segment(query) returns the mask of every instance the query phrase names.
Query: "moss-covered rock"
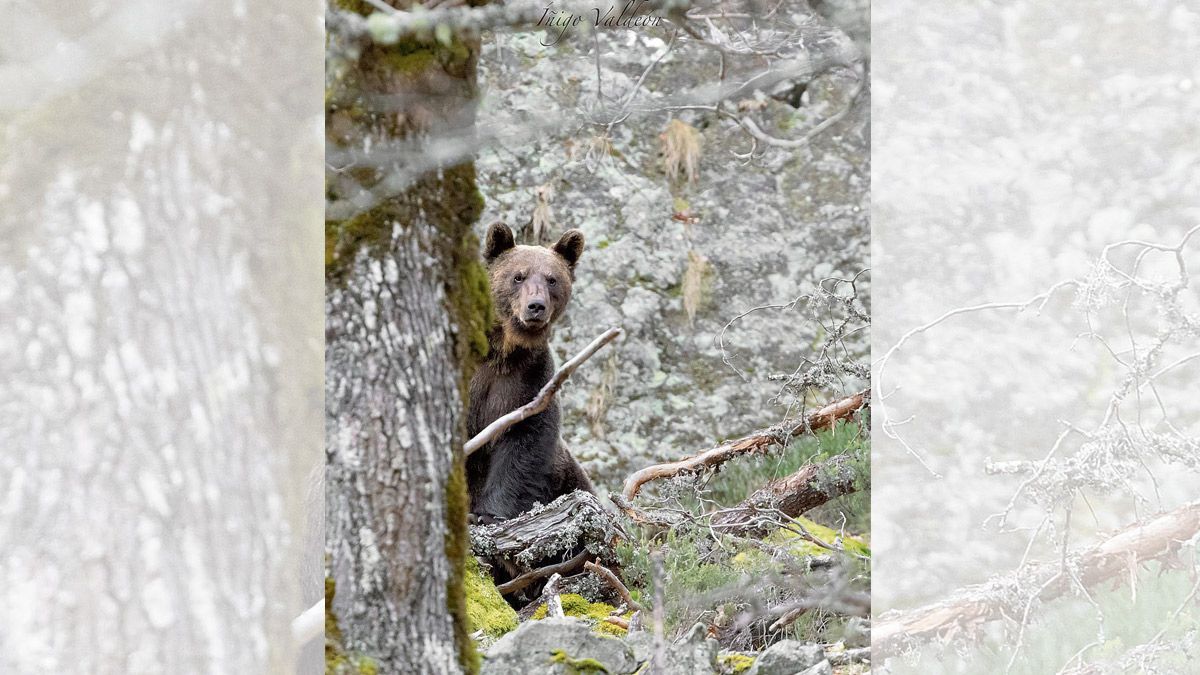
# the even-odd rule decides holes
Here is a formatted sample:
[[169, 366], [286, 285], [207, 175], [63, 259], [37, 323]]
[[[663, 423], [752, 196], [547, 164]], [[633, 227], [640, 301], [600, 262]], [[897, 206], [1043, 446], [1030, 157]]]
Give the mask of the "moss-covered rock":
[[575, 659], [562, 650], [555, 650], [552, 654], [550, 662], [564, 666], [564, 675], [593, 675], [597, 673], [610, 673], [607, 667], [595, 659], [587, 658]]
[[721, 675], [741, 675], [749, 671], [755, 662], [755, 658], [746, 654], [732, 652], [718, 655], [718, 659]]
[[629, 675], [637, 670], [640, 663], [630, 645], [625, 641], [595, 634], [589, 622], [577, 618], [565, 617], [525, 622], [495, 643], [487, 652], [483, 672], [489, 675], [562, 675], [566, 673], [609, 673], [613, 675]]
[[[566, 616], [594, 621], [593, 632], [620, 637], [627, 635], [627, 630], [615, 624], [605, 621], [606, 617], [612, 616], [615, 609], [612, 605], [601, 602], [590, 602], [582, 596], [577, 594], [561, 594], [560, 601]], [[547, 615], [548, 610], [546, 605], [542, 603], [530, 618], [537, 620], [544, 619]], [[632, 617], [632, 612], [626, 612], [622, 618], [628, 619]]]
[[492, 638], [497, 638], [515, 629], [518, 624], [517, 614], [497, 590], [491, 578], [473, 556], [467, 556], [464, 580], [468, 625], [469, 631], [480, 631]]

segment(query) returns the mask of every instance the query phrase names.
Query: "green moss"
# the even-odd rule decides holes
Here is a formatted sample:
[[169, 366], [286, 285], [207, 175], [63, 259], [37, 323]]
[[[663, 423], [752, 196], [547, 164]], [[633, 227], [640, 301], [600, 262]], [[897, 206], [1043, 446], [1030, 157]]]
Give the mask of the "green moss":
[[[780, 547], [798, 557], [830, 554], [830, 550], [809, 541], [796, 532], [786, 528], [780, 528], [766, 538], [767, 542]], [[766, 572], [770, 567], [770, 556], [758, 549], [750, 549], [739, 553], [731, 559], [732, 566], [737, 569], [749, 572]], [[833, 545], [839, 536], [839, 532], [803, 517], [792, 519], [817, 538]], [[840, 544], [848, 553], [870, 557], [870, 547], [861, 537], [847, 535], [841, 539]]]
[[492, 580], [473, 556], [468, 556], [466, 561], [464, 583], [466, 599], [466, 611], [468, 619], [468, 627], [470, 631], [482, 630], [486, 635], [497, 638], [516, 628], [518, 624], [517, 614], [496, 589]]
[[[601, 602], [592, 603], [582, 596], [577, 594], [563, 594], [559, 596], [565, 615], [594, 621], [593, 632], [616, 637], [624, 637], [627, 633], [627, 629], [603, 620], [613, 614], [615, 608], [611, 605]], [[546, 604], [541, 604], [530, 618], [537, 620], [546, 618], [548, 611]], [[627, 620], [632, 617], [632, 612], [628, 612], [622, 617]]]
[[[785, 528], [781, 528], [767, 538], [768, 542], [783, 545], [796, 554], [818, 555], [828, 553], [828, 550], [803, 538], [798, 532]], [[794, 522], [801, 526], [818, 539], [824, 542], [832, 544], [841, 536], [837, 530], [821, 525], [807, 518], [801, 517], [793, 518]], [[870, 556], [870, 548], [862, 538], [851, 535], [847, 535], [840, 540], [841, 545], [847, 552], [864, 556]]]
[[598, 661], [590, 658], [576, 659], [572, 658], [562, 650], [553, 650], [550, 660], [551, 663], [560, 664], [564, 666], [563, 673], [566, 675], [592, 675], [598, 673], [610, 673], [607, 667]]
[[332, 578], [326, 577], [325, 582], [325, 671], [327, 675], [378, 675], [379, 669], [377, 662], [367, 656], [347, 654], [342, 647], [342, 637], [335, 615], [332, 610], [336, 584]]
[[722, 675], [739, 675], [748, 671], [754, 664], [755, 658], [747, 655], [736, 653], [729, 653], [718, 656], [718, 664]]

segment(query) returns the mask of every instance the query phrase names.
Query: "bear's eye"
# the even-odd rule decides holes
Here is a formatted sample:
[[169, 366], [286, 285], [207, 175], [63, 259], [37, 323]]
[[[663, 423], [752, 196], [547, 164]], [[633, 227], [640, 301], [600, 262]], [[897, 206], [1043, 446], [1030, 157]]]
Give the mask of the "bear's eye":
[[556, 284], [557, 280], [553, 277], [548, 277], [547, 280], [548, 285], [552, 286]]
[[525, 279], [525, 276], [521, 274], [518, 274], [514, 276], [514, 282], [518, 284], [522, 283]]

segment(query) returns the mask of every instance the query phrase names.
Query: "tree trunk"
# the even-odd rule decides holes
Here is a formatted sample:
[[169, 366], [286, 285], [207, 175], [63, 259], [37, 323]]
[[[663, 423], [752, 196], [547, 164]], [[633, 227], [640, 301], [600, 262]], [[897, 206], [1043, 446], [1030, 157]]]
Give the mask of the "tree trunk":
[[[482, 208], [471, 162], [404, 176], [414, 157], [402, 155], [398, 164], [379, 165], [368, 152], [330, 172], [327, 198], [333, 203], [360, 203], [356, 213], [326, 212], [326, 341], [327, 545], [336, 592], [332, 608], [346, 649], [377, 661], [381, 672], [455, 673], [477, 669], [477, 657], [467, 634], [461, 578], [467, 545], [465, 476], [463, 466], [466, 394], [470, 373], [487, 348], [484, 334], [490, 309], [485, 272], [478, 260], [478, 241], [470, 231]], [[328, 156], [349, 156], [366, 148], [411, 150], [447, 134], [469, 133], [473, 125], [478, 41], [458, 38], [424, 43], [409, 38], [388, 46], [334, 33], [330, 47], [326, 119]], [[362, 10], [356, 3], [348, 2], [341, 9]]]
[[[277, 56], [308, 50], [314, 63], [319, 32], [310, 13], [272, 1], [243, 7], [120, 0], [111, 3], [31, 4], [3, 22], [0, 110], [0, 318], [0, 546], [0, 673], [292, 673], [297, 663], [288, 624], [303, 608], [299, 536], [306, 475], [321, 463], [319, 413], [320, 276], [312, 262], [321, 247], [316, 218], [320, 146], [311, 131], [319, 82]], [[273, 39], [260, 39], [269, 21]]]

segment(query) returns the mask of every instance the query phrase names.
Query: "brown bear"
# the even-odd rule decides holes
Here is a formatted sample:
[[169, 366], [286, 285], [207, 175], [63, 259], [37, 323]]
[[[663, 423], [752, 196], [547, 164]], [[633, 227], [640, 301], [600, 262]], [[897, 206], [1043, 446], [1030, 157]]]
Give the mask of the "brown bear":
[[[575, 267], [583, 252], [584, 236], [578, 229], [567, 230], [553, 247], [516, 245], [512, 231], [502, 222], [490, 226], [484, 248], [496, 318], [488, 334], [489, 355], [472, 378], [469, 390], [468, 437], [474, 436], [497, 418], [533, 400], [555, 372], [554, 359], [548, 344], [555, 323], [563, 316], [571, 296]], [[560, 440], [560, 416], [558, 404], [553, 400], [547, 409], [511, 427], [503, 435], [467, 457], [467, 474], [473, 520], [484, 523], [511, 518], [530, 509], [536, 503], [546, 504], [577, 489], [594, 491], [587, 475]]]

